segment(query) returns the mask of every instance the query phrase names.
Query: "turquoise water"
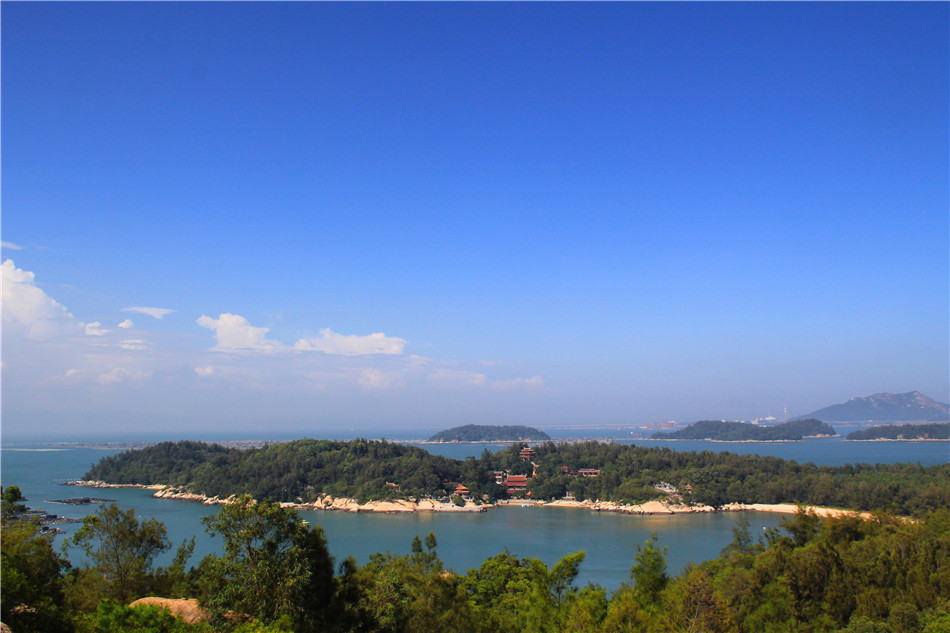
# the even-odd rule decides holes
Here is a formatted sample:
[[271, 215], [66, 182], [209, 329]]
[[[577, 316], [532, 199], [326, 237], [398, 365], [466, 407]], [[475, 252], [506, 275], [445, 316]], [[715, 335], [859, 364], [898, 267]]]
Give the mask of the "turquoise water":
[[[353, 555], [362, 564], [375, 552], [407, 553], [413, 536], [434, 532], [439, 543], [438, 552], [445, 565], [461, 573], [506, 549], [516, 556], [540, 558], [550, 565], [565, 555], [582, 549], [587, 553], [578, 582], [595, 582], [613, 590], [628, 578], [636, 546], [657, 532], [660, 544], [668, 546], [668, 568], [674, 574], [690, 563], [714, 558], [732, 538], [732, 530], [738, 515], [731, 513], [660, 516], [630, 516], [568, 508], [523, 508], [511, 505], [476, 514], [418, 513], [408, 515], [330, 512], [302, 512], [305, 519], [324, 528], [332, 555], [339, 561]], [[140, 517], [163, 520], [175, 546], [193, 535], [197, 536], [194, 565], [207, 553], [220, 551], [221, 543], [204, 532], [201, 519], [218, 509], [194, 503], [152, 499], [149, 491], [134, 489], [92, 489], [61, 486], [62, 482], [79, 478], [100, 458], [121, 451], [84, 448], [51, 449], [35, 445], [5, 445], [0, 453], [0, 479], [3, 485], [18, 484], [32, 507], [75, 518], [95, 513], [97, 505], [78, 506], [50, 503], [54, 499], [89, 496], [114, 499], [121, 508], [134, 508]], [[803, 443], [765, 444], [713, 444], [705, 442], [635, 442], [640, 445], [663, 444], [677, 450], [723, 450], [774, 455], [819, 463], [842, 464], [857, 461], [946, 463], [947, 443], [858, 443], [829, 440], [815, 440]], [[427, 450], [454, 458], [479, 455], [486, 445], [426, 445]], [[783, 516], [771, 513], [748, 514], [755, 532], [779, 524]], [[66, 525], [67, 536], [56, 537], [61, 542], [78, 526]]]

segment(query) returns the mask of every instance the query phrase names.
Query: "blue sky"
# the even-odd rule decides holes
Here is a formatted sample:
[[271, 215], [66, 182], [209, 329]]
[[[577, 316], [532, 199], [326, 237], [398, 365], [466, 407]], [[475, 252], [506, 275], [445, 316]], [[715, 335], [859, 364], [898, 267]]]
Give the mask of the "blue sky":
[[948, 5], [944, 3], [366, 3], [2, 3], [3, 435], [97, 435], [125, 432], [166, 434], [378, 432], [465, 424], [591, 425], [749, 418], [808, 412], [856, 396], [917, 389], [941, 401], [950, 400], [950, 231], [948, 163]]

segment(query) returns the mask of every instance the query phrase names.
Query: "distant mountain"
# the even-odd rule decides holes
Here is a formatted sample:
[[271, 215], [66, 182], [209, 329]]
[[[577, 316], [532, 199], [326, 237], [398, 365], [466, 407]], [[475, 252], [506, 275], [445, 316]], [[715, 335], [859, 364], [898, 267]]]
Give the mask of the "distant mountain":
[[852, 422], [871, 421], [875, 422], [918, 421], [935, 422], [950, 421], [950, 405], [938, 402], [917, 391], [899, 394], [879, 393], [866, 397], [855, 397], [842, 404], [833, 405], [810, 413], [800, 418], [817, 418], [822, 420], [840, 422]]
[[549, 440], [550, 436], [546, 433], [534, 428], [521, 426], [463, 425], [439, 432], [429, 438], [429, 442], [462, 442], [485, 441], [542, 441]]
[[733, 441], [760, 441], [801, 440], [809, 437], [836, 436], [836, 430], [816, 418], [789, 422], [775, 426], [765, 427], [742, 422], [710, 421], [699, 421], [683, 429], [669, 433], [655, 433], [650, 437], [654, 439], [702, 440]]

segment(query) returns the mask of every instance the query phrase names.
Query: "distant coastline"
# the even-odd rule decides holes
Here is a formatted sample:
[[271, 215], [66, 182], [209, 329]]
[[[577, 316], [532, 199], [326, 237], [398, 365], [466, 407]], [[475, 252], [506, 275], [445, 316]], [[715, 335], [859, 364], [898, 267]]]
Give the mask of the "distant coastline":
[[826, 435], [806, 436], [799, 439], [779, 439], [769, 440], [761, 439], [728, 440], [705, 438], [701, 439], [679, 438], [659, 438], [651, 437], [638, 439], [644, 440], [668, 442], [704, 442], [734, 444], [745, 444], [749, 443], [762, 444], [785, 443], [799, 443], [815, 439], [821, 439], [838, 438], [842, 437], [839, 433], [832, 435]]
[[884, 438], [862, 439], [847, 439], [847, 438], [842, 441], [851, 442], [950, 442], [950, 438]]

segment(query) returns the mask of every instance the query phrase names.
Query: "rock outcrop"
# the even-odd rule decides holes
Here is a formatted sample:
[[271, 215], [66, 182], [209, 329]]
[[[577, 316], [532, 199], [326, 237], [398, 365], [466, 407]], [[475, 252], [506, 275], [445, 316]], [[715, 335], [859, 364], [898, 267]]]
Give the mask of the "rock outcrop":
[[130, 603], [130, 607], [153, 605], [166, 610], [176, 617], [180, 618], [185, 622], [189, 624], [209, 621], [209, 613], [199, 606], [197, 599], [171, 599], [155, 597], [145, 597]]

